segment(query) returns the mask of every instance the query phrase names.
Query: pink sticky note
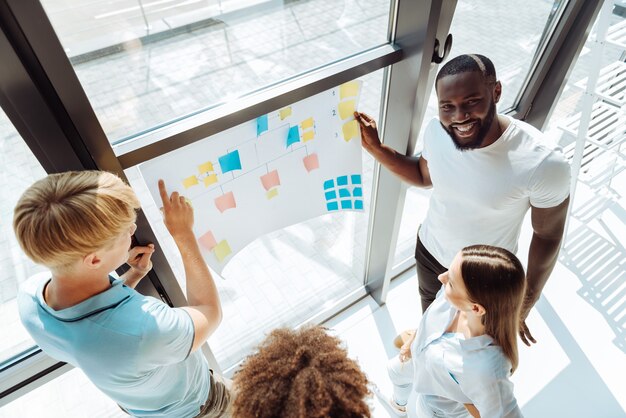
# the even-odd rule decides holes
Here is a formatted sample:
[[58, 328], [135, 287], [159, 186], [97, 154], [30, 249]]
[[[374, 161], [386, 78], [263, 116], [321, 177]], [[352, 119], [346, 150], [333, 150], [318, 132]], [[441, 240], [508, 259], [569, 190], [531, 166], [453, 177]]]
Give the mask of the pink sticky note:
[[201, 236], [198, 240], [201, 245], [209, 251], [213, 249], [217, 244], [216, 240], [212, 232], [213, 231], [208, 231], [208, 232]]
[[267, 190], [271, 189], [273, 187], [280, 185], [280, 181], [279, 176], [277, 170], [274, 170], [260, 177], [263, 187]]
[[315, 169], [319, 168], [319, 162], [317, 154], [314, 153], [303, 158], [304, 165], [308, 172], [309, 172]]
[[223, 213], [225, 211], [236, 207], [236, 203], [233, 192], [229, 192], [215, 199], [215, 203], [218, 210]]

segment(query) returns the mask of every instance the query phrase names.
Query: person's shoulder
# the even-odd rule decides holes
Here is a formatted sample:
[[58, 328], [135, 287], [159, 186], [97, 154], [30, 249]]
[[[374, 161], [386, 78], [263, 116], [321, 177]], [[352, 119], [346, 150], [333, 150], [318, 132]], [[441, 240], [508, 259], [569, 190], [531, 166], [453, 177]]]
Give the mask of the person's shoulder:
[[26, 302], [29, 300], [33, 301], [36, 300], [38, 291], [45, 283], [51, 279], [51, 273], [46, 271], [33, 275], [20, 285], [17, 293], [18, 305], [21, 302]]
[[505, 379], [510, 375], [511, 363], [498, 345], [493, 344], [471, 353], [471, 361], [466, 362], [464, 366], [467, 372], [472, 374], [475, 378], [484, 383], [493, 382], [498, 380]]

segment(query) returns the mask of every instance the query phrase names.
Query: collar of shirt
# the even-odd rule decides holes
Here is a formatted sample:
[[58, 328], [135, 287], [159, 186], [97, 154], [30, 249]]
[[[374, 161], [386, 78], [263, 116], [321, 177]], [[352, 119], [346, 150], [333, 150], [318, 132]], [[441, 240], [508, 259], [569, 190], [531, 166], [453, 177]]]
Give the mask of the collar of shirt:
[[37, 290], [37, 297], [39, 305], [49, 314], [59, 320], [65, 322], [74, 322], [115, 307], [131, 296], [130, 288], [124, 285], [123, 281], [109, 276], [111, 287], [105, 291], [93, 296], [78, 304], [68, 308], [57, 311], [48, 306], [44, 298], [44, 291], [45, 287], [49, 282], [49, 280], [42, 282]]

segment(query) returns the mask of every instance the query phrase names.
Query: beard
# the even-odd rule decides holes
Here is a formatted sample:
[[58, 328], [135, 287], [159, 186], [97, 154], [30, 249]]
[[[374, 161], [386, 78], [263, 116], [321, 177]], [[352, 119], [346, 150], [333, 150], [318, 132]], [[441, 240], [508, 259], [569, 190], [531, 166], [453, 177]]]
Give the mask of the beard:
[[465, 143], [461, 143], [455, 135], [453, 128], [447, 128], [442, 123], [442, 126], [451, 138], [456, 148], [460, 151], [464, 151], [479, 148], [486, 136], [492, 124], [496, 114], [496, 106], [495, 101], [492, 101], [488, 112], [485, 118], [476, 122], [479, 126], [479, 130], [476, 136], [472, 141]]

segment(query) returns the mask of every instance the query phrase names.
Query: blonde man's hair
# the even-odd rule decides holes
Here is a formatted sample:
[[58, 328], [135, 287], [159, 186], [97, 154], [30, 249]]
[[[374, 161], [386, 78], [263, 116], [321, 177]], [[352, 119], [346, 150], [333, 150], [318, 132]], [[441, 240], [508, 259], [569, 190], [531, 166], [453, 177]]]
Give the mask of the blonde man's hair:
[[34, 183], [20, 198], [14, 211], [13, 227], [20, 246], [30, 259], [53, 270], [63, 270], [86, 255], [109, 245], [127, 229], [136, 220], [136, 210], [141, 206], [133, 190], [114, 174], [101, 171], [83, 171], [52, 174]]

